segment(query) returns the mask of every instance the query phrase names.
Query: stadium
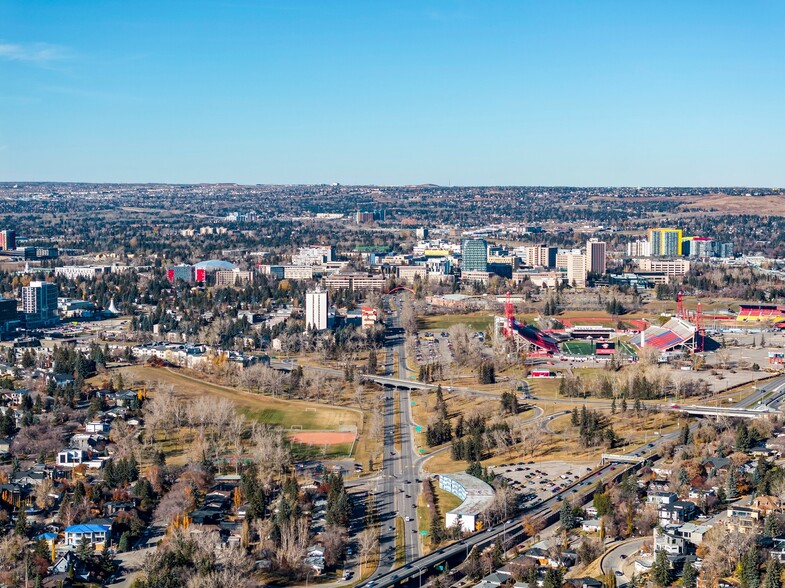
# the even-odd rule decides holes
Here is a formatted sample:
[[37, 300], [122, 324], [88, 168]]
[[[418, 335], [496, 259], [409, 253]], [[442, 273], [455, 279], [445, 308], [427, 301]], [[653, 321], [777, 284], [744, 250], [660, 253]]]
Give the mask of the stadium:
[[[740, 309], [736, 320], [740, 322], [771, 322], [776, 324], [785, 322], [785, 306], [776, 305], [758, 304], [754, 305], [750, 304], [740, 304]], [[781, 325], [777, 324], [778, 327], [785, 327], [785, 324]]]

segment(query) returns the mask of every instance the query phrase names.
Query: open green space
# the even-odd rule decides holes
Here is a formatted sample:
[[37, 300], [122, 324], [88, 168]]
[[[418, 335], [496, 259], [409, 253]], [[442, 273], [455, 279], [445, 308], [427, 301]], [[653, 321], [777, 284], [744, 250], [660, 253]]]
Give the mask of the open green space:
[[238, 411], [249, 419], [262, 423], [287, 429], [294, 425], [305, 430], [337, 430], [343, 425], [355, 425], [361, 430], [362, 418], [360, 411], [329, 406], [298, 400], [288, 400], [246, 392], [238, 388], [219, 385], [198, 378], [180, 370], [143, 366], [129, 366], [120, 369], [125, 382], [142, 381], [154, 388], [154, 385], [172, 385], [176, 394], [188, 397], [208, 395], [225, 398], [235, 403]]
[[443, 315], [435, 316], [427, 316], [418, 318], [418, 326], [421, 331], [426, 330], [445, 330], [454, 325], [461, 324], [465, 324], [469, 328], [476, 331], [485, 331], [493, 325], [494, 315], [487, 313], [468, 313], [464, 314]]

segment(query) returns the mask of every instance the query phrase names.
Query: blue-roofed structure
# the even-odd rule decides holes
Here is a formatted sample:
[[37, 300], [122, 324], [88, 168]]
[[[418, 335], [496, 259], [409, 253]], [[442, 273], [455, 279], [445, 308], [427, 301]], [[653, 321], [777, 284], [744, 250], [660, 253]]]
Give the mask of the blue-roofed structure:
[[85, 539], [94, 546], [103, 545], [107, 543], [110, 537], [111, 525], [93, 524], [80, 524], [68, 526], [65, 530], [65, 544], [69, 546], [77, 546]]

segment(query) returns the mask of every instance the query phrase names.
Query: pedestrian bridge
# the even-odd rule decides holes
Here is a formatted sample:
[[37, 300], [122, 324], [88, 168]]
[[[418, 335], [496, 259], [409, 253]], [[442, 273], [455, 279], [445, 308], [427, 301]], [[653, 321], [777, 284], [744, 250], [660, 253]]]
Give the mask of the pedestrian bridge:
[[640, 457], [630, 455], [614, 454], [602, 454], [601, 459], [601, 464], [604, 465], [607, 463], [631, 463], [635, 464], [640, 463], [645, 460]]
[[723, 407], [699, 406], [682, 406], [677, 409], [672, 409], [694, 416], [714, 416], [718, 417], [722, 416], [727, 417], [751, 419], [755, 419], [764, 417], [768, 415], [779, 414], [779, 411], [766, 405], [760, 405], [754, 408]]

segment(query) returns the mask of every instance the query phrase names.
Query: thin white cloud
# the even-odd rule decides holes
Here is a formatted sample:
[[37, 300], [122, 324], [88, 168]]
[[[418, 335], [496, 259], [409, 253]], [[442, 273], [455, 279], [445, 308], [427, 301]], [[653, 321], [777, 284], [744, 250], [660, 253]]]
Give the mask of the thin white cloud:
[[66, 48], [56, 45], [45, 43], [31, 43], [27, 44], [0, 42], [0, 59], [8, 61], [12, 61], [34, 63], [42, 64], [65, 60], [70, 57], [70, 53]]

